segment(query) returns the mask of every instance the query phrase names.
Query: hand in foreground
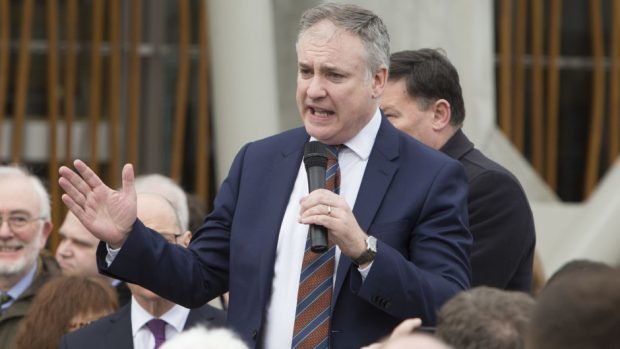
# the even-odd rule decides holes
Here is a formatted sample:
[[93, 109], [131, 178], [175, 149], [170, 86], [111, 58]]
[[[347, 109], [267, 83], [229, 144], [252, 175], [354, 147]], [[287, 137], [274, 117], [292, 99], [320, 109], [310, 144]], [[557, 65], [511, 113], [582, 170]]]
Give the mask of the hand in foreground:
[[65, 192], [62, 196], [63, 201], [71, 211], [94, 236], [106, 242], [113, 248], [119, 248], [125, 241], [137, 216], [136, 192], [134, 186], [134, 175], [133, 168], [129, 163], [124, 166], [122, 172], [122, 189], [118, 191], [113, 190], [104, 184], [98, 176], [81, 160], [75, 160], [74, 165], [78, 173], [63, 165], [59, 170], [59, 183]]
[[377, 342], [365, 347], [360, 348], [362, 349], [378, 349], [382, 348], [387, 341], [410, 334], [422, 325], [422, 322], [420, 318], [411, 318], [405, 320], [398, 325], [392, 332], [389, 337], [379, 342]]

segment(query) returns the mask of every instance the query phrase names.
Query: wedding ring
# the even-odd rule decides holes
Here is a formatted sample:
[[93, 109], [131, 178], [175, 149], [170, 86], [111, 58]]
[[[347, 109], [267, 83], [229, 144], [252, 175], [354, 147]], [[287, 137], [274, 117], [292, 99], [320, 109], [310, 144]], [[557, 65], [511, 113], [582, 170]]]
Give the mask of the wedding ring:
[[326, 207], [328, 208], [327, 215], [331, 215], [332, 209], [333, 208], [329, 205]]

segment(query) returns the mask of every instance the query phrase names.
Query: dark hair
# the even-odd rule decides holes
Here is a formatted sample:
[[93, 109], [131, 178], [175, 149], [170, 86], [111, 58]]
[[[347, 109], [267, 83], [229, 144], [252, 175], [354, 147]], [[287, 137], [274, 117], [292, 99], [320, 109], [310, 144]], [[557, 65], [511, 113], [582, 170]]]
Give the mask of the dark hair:
[[534, 299], [527, 294], [520, 292], [503, 290], [481, 286], [459, 293], [442, 306], [438, 314], [438, 320], [436, 335], [448, 344], [456, 348], [465, 349], [489, 348], [502, 349], [516, 349], [524, 347], [525, 334], [534, 309], [535, 303]]
[[457, 128], [461, 127], [465, 117], [465, 108], [457, 70], [450, 62], [442, 51], [433, 49], [421, 49], [419, 50], [410, 50], [393, 53], [390, 58], [389, 80], [396, 81], [404, 79], [408, 94], [417, 101], [422, 109], [427, 109], [435, 100], [444, 99], [450, 104], [451, 110], [450, 124]]
[[386, 27], [380, 17], [368, 10], [356, 5], [347, 4], [324, 3], [307, 10], [303, 13], [300, 21], [300, 27], [297, 42], [307, 29], [324, 20], [328, 20], [336, 26], [359, 36], [366, 50], [366, 59], [368, 70], [371, 77], [382, 65], [389, 66], [389, 55], [390, 51], [389, 46], [390, 38]]
[[58, 348], [61, 336], [68, 332], [70, 322], [74, 316], [84, 314], [111, 313], [118, 308], [117, 294], [110, 284], [100, 277], [89, 277], [73, 275], [74, 276], [59, 276], [54, 278], [41, 287], [34, 299], [28, 314], [24, 319], [19, 328], [16, 337], [16, 347], [22, 349], [54, 349]]
[[610, 270], [614, 268], [606, 263], [590, 260], [584, 259], [578, 259], [567, 262], [554, 273], [552, 275], [546, 283], [549, 284], [553, 282], [559, 278], [568, 277], [573, 277], [579, 273], [583, 272], [588, 273], [595, 271], [602, 270]]
[[620, 270], [613, 268], [598, 268], [587, 271], [581, 270], [557, 278], [546, 286], [538, 297], [537, 306], [531, 321], [527, 339], [528, 348], [561, 349], [620, 348], [620, 337], [617, 332], [620, 327]]

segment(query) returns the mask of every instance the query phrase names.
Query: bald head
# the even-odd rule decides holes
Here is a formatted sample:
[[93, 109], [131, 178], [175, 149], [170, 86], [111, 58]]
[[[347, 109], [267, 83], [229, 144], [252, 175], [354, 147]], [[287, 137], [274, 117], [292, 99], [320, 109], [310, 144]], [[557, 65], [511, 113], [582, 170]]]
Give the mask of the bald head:
[[157, 194], [147, 193], [141, 193], [137, 195], [137, 216], [144, 224], [146, 226], [165, 235], [166, 234], [178, 235], [183, 233], [179, 221], [176, 211], [170, 202], [163, 197]]

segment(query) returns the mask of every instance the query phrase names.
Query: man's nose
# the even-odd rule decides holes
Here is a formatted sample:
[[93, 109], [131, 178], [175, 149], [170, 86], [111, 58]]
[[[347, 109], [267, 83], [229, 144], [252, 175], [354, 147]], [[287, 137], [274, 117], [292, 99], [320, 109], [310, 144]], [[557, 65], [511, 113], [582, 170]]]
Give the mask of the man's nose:
[[0, 218], [0, 239], [8, 239], [13, 237], [14, 235], [9, 225], [8, 219]]
[[64, 240], [63, 242], [62, 240], [58, 246], [56, 253], [60, 256], [66, 258], [72, 256], [72, 251], [67, 240]]
[[320, 76], [316, 75], [312, 77], [312, 78], [309, 82], [307, 93], [308, 97], [312, 99], [318, 99], [322, 98], [326, 96], [326, 92], [324, 84]]

